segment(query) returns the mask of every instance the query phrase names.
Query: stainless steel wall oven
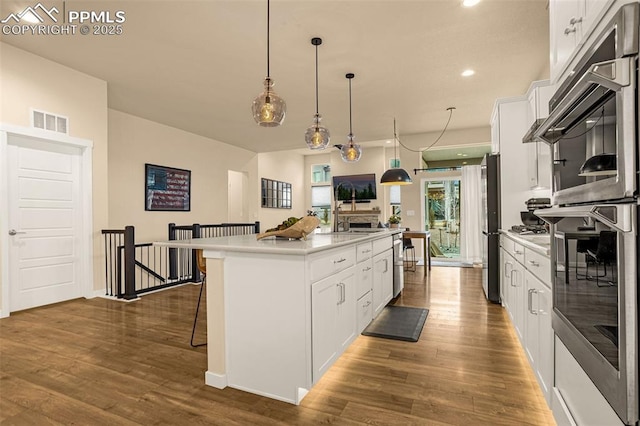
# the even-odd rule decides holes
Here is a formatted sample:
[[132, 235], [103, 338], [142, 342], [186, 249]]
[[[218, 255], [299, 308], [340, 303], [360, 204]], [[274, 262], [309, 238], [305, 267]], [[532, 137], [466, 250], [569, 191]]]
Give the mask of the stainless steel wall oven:
[[636, 425], [639, 421], [638, 303], [639, 299], [637, 270], [638, 256], [638, 118], [638, 45], [640, 41], [640, 3], [623, 5], [605, 29], [596, 37], [572, 74], [558, 89], [550, 103], [550, 115], [534, 133], [534, 137], [553, 145], [552, 208], [536, 210], [535, 214], [551, 224], [552, 242], [553, 330], [625, 424]]

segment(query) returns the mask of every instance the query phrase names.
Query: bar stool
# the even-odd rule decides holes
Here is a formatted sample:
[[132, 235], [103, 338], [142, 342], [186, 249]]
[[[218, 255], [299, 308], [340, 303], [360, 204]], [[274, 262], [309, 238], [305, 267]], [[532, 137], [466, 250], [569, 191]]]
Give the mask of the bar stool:
[[191, 346], [194, 347], [206, 346], [207, 345], [206, 341], [205, 343], [194, 344], [194, 338], [197, 322], [201, 300], [203, 292], [206, 282], [206, 262], [203, 256], [203, 249], [197, 249], [196, 252], [197, 261], [197, 265], [198, 269], [202, 275], [202, 281], [197, 304], [190, 343]]
[[[411, 238], [403, 238], [403, 263], [405, 271], [412, 271], [412, 272], [416, 271], [416, 267], [417, 261], [416, 263], [415, 247], [412, 242]], [[407, 252], [411, 251], [411, 257], [410, 259]], [[411, 229], [407, 228], [405, 229], [408, 231]]]

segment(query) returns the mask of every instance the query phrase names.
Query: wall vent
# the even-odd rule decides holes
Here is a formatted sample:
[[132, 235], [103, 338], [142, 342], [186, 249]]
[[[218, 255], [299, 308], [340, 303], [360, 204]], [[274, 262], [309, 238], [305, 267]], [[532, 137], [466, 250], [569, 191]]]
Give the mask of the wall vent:
[[57, 132], [69, 135], [68, 117], [66, 117], [43, 111], [32, 109], [31, 119], [32, 127]]

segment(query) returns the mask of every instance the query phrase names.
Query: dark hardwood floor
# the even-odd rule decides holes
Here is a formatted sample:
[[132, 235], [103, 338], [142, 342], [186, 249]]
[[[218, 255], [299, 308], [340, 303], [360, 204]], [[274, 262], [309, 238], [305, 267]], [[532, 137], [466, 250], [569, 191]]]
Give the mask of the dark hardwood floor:
[[[430, 312], [419, 342], [412, 343], [360, 336], [298, 406], [272, 400], [229, 388], [220, 390], [204, 385], [204, 372], [207, 366], [206, 347], [191, 349], [189, 342], [198, 287], [191, 285], [144, 296], [140, 301], [125, 303], [99, 298], [88, 300], [82, 299], [15, 313], [0, 321], [0, 423], [8, 425], [114, 425], [195, 424], [210, 425], [331, 424], [348, 425], [365, 424], [388, 425], [430, 424], [441, 425], [545, 425], [554, 423], [523, 352], [502, 307], [485, 302], [481, 287], [481, 269], [434, 268], [429, 279], [422, 278], [422, 268], [405, 274], [406, 288], [395, 304], [429, 308]], [[204, 329], [196, 336], [204, 340]]]

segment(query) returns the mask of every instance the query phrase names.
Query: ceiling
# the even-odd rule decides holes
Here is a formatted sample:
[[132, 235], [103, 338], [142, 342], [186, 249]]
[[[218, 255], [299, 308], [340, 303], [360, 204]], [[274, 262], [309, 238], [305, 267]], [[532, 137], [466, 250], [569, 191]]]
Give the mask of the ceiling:
[[[58, 36], [1, 35], [2, 41], [108, 82], [108, 103], [111, 108], [257, 152], [304, 148], [304, 131], [311, 123], [315, 109], [315, 50], [310, 41], [313, 36], [324, 39], [319, 49], [319, 109], [332, 135], [331, 144], [343, 144], [349, 131], [348, 71], [356, 74], [352, 82], [352, 119], [356, 142], [379, 141], [393, 138], [393, 117], [397, 119], [399, 136], [441, 131], [449, 116], [448, 107], [456, 107], [448, 129], [487, 127], [495, 98], [524, 94], [532, 81], [548, 77], [549, 49], [547, 0], [484, 0], [472, 8], [463, 7], [460, 0], [339, 0], [271, 0], [270, 69], [277, 93], [288, 103], [285, 123], [277, 128], [263, 128], [254, 123], [250, 109], [252, 101], [262, 90], [266, 69], [266, 0], [158, 1], [41, 1], [47, 7], [55, 5], [61, 10], [124, 11], [123, 35], [79, 35]], [[38, 2], [3, 0], [0, 5], [2, 19]], [[477, 71], [467, 79], [459, 74], [468, 67]]]

